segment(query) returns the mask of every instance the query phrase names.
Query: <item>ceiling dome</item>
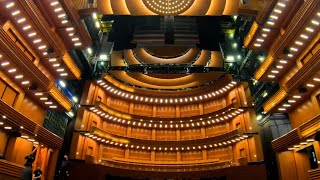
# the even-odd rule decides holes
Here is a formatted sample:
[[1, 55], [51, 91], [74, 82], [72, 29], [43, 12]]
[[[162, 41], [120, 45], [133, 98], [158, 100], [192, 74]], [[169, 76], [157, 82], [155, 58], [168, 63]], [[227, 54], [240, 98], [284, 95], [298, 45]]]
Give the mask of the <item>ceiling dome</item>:
[[146, 5], [148, 9], [157, 14], [162, 15], [177, 15], [182, 13], [189, 9], [194, 2], [194, 0], [143, 0], [144, 4]]

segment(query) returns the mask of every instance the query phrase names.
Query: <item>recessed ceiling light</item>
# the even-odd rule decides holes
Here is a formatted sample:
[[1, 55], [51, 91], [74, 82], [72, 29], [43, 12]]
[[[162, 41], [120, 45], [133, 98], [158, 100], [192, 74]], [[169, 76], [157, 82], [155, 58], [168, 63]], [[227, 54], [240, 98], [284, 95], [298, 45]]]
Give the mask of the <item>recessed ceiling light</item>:
[[279, 14], [283, 12], [282, 11], [278, 9], [275, 8], [274, 11], [275, 12]]
[[14, 4], [15, 3], [11, 2], [7, 4], [6, 3], [6, 8], [10, 8], [14, 6]]
[[19, 14], [21, 12], [18, 10], [16, 11], [15, 11], [11, 14], [14, 16]]
[[30, 37], [32, 37], [36, 35], [36, 32], [32, 32], [27, 35]]
[[55, 7], [54, 12], [58, 12], [62, 10], [62, 8], [60, 7], [57, 8], [56, 9]]
[[307, 86], [310, 87], [315, 87], [315, 85], [313, 84], [309, 84], [308, 82]]
[[310, 32], [314, 32], [314, 29], [313, 29], [309, 27], [307, 27], [306, 30]]
[[3, 62], [2, 64], [1, 62], [1, 66], [4, 66], [2, 67], [9, 65], [11, 63], [7, 62]]
[[9, 130], [11, 130], [13, 128], [9, 126], [5, 126], [4, 129]]
[[23, 81], [21, 84], [25, 85], [31, 83], [28, 81]]
[[319, 25], [319, 22], [315, 20], [312, 20], [311, 23], [315, 25]]
[[32, 42], [36, 44], [37, 43], [41, 42], [43, 40], [39, 39], [36, 39]]
[[271, 78], [275, 78], [275, 75], [269, 74], [268, 77]]
[[288, 100], [288, 103], [295, 103], [297, 101], [293, 100]]
[[10, 73], [16, 72], [16, 71], [15, 67], [14, 69], [11, 69], [7, 71]]
[[23, 78], [23, 75], [19, 75], [15, 76], [15, 79], [19, 79]]
[[298, 99], [302, 98], [301, 97], [300, 95], [294, 95], [293, 98]]
[[305, 39], [308, 39], [308, 36], [304, 34], [302, 34], [299, 36]]
[[50, 5], [53, 6], [57, 5], [59, 2], [57, 1], [53, 1], [55, 2], [51, 2]]
[[27, 30], [31, 28], [31, 25], [27, 25], [23, 27], [23, 30]]
[[58, 18], [63, 18], [67, 15], [63, 13], [64, 14], [60, 14], [59, 13]]
[[313, 78], [314, 81], [320, 82], [320, 78]]
[[16, 21], [19, 23], [21, 23], [26, 21], [26, 18], [21, 18]]

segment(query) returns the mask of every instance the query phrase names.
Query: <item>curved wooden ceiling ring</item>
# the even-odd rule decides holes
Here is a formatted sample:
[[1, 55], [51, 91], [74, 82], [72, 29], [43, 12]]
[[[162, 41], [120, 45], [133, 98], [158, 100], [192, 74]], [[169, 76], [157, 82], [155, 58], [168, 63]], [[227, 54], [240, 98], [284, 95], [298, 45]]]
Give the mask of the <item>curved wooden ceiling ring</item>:
[[[152, 78], [144, 75], [145, 74], [141, 74], [137, 76], [138, 73], [128, 73], [121, 71], [110, 71], [109, 73], [112, 75], [116, 78], [124, 82], [127, 82], [133, 85], [147, 88], [160, 89], [178, 89], [189, 88], [202, 85], [205, 83], [211, 82], [218, 79], [220, 77], [225, 73], [221, 72], [210, 72], [205, 75], [205, 76], [201, 73], [193, 74], [195, 76], [185, 77], [182, 80], [183, 83], [178, 82], [178, 80], [176, 79], [172, 81], [169, 80]], [[211, 78], [215, 76], [215, 79]], [[198, 81], [199, 78], [202, 81]], [[154, 83], [158, 81], [156, 84]]]
[[111, 66], [126, 66], [124, 62], [124, 59], [122, 57], [122, 51], [112, 51], [111, 55], [111, 59], [110, 60]]
[[202, 82], [198, 80], [202, 78], [199, 77], [199, 74], [190, 74], [190, 75], [179, 78], [173, 79], [162, 79], [148, 76], [144, 74], [140, 73], [127, 73], [127, 75], [142, 82], [159, 86], [176, 86], [183, 85], [196, 82]]
[[110, 0], [112, 9], [114, 14], [117, 15], [129, 15], [131, 14], [128, 9], [127, 6], [126, 0]]
[[226, 0], [226, 3], [225, 8], [223, 12], [223, 15], [233, 15], [238, 14], [239, 8], [240, 2], [241, 4], [240, 0]]
[[165, 58], [173, 58], [178, 57], [188, 52], [191, 48], [187, 47], [174, 47], [170, 46], [170, 47], [165, 46], [159, 47], [160, 46], [154, 47], [151, 46], [147, 47], [143, 47], [146, 52], [151, 55], [156, 57]]
[[203, 86], [200, 88], [196, 88], [188, 89], [177, 91], [161, 91], [136, 87], [132, 87], [131, 85], [124, 84], [115, 79], [111, 76], [107, 74], [102, 75], [104, 80], [105, 80], [113, 86], [129, 93], [134, 93], [138, 95], [145, 96], [154, 96], [156, 91], [158, 97], [159, 96], [177, 96], [197, 95], [209, 92], [210, 91], [218, 89], [221, 87], [225, 86], [231, 82], [232, 80], [232, 76], [230, 75], [229, 74], [219, 79], [219, 81]]
[[219, 51], [211, 51], [211, 56], [210, 63], [209, 61], [208, 67], [223, 67], [224, 65], [223, 56], [222, 58], [222, 53]]
[[225, 8], [226, 2], [226, 0], [212, 0], [209, 8], [206, 14], [206, 15], [210, 15], [210, 16], [214, 15], [218, 16], [222, 15]]
[[192, 65], [199, 65], [206, 66], [206, 65], [210, 58], [211, 54], [212, 53], [208, 50], [202, 50], [202, 51], [199, 57], [198, 58]]
[[141, 64], [141, 62], [137, 60], [133, 53], [132, 49], [127, 49], [123, 51], [125, 60], [128, 65], [136, 65]]
[[97, 10], [99, 14], [107, 15], [114, 14], [111, 4], [111, 1], [109, 0], [97, 0]]
[[148, 88], [157, 89], [170, 89], [175, 90], [173, 89], [187, 88], [191, 87], [196, 86], [194, 83], [190, 85], [188, 84], [181, 85], [175, 86], [161, 86], [147, 83], [143, 82], [140, 81], [134, 78], [133, 78], [126, 73], [127, 72], [121, 71], [110, 71], [109, 73], [115, 77], [116, 78], [124, 82], [128, 82], [133, 85], [136, 86], [144, 87]]
[[191, 7], [186, 11], [179, 15], [184, 16], [202, 16], [206, 15], [207, 12], [210, 6], [212, 0], [195, 0], [195, 1]]
[[142, 15], [140, 14], [147, 15], [157, 15], [146, 7], [142, 0], [124, 0], [126, 1], [126, 5], [128, 9], [128, 10], [131, 14], [131, 15], [135, 16], [133, 15]]
[[189, 75], [187, 74], [148, 74], [145, 76], [149, 76], [154, 78], [167, 79], [174, 79], [184, 77]]
[[192, 62], [198, 55], [200, 52], [201, 54], [201, 50], [197, 48], [192, 48], [184, 54], [179, 57], [171, 58], [165, 59], [167, 58], [162, 58], [156, 57], [150, 54], [143, 48], [137, 48], [133, 50], [133, 52], [137, 57], [142, 62], [146, 64], [158, 64], [156, 63], [178, 64], [176, 63], [184, 64]]

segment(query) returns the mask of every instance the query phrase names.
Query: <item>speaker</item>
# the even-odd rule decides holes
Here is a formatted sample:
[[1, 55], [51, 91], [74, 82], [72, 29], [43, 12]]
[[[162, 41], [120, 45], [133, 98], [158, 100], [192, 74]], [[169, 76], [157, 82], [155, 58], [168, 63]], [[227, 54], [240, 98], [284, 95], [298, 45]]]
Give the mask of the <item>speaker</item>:
[[38, 89], [38, 86], [36, 84], [32, 83], [28, 88], [29, 90], [33, 90], [33, 91]]
[[315, 141], [320, 141], [320, 131], [317, 131], [315, 135], [315, 139], [314, 137]]
[[12, 131], [10, 134], [10, 136], [15, 137], [20, 137], [21, 135], [21, 133], [16, 131]]
[[243, 5], [247, 5], [249, 0], [241, 0], [241, 1]]
[[297, 90], [301, 93], [306, 93], [308, 90], [306, 87], [302, 87]]

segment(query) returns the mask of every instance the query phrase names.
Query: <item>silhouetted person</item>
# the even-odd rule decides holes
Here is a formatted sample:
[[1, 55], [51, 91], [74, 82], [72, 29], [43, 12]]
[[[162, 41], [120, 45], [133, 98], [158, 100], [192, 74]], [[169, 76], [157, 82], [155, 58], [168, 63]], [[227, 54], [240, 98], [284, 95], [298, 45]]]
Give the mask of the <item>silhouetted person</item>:
[[36, 170], [35, 170], [33, 174], [34, 174], [34, 179], [32, 180], [41, 180], [42, 172], [40, 169], [39, 165]]
[[25, 157], [26, 162], [25, 163], [24, 165], [25, 167], [22, 173], [21, 180], [32, 180], [32, 163], [33, 163], [35, 159], [33, 155], [32, 154], [30, 155]]
[[63, 158], [63, 160], [60, 168], [59, 175], [60, 180], [67, 180], [69, 178], [70, 168], [70, 163], [68, 159], [68, 157], [66, 154]]

